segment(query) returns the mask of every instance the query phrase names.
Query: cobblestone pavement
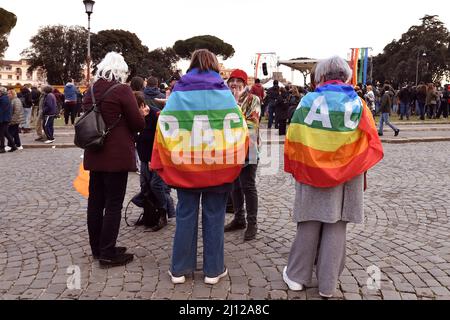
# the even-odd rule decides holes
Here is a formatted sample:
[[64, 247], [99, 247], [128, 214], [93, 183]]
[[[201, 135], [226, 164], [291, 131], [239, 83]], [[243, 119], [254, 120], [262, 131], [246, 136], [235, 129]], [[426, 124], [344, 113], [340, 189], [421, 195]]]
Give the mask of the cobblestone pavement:
[[[168, 227], [156, 233], [147, 233], [142, 228], [126, 227], [123, 222], [118, 242], [135, 254], [135, 260], [127, 266], [101, 270], [90, 254], [86, 228], [86, 201], [73, 190], [72, 181], [77, 171], [81, 153], [80, 149], [30, 149], [0, 156], [0, 298], [5, 299], [298, 299], [320, 299], [315, 286], [302, 292], [290, 292], [282, 280], [281, 271], [285, 265], [296, 228], [291, 219], [294, 191], [292, 178], [279, 170], [276, 175], [267, 175], [270, 171], [268, 167], [260, 166], [258, 184], [260, 200], [259, 213], [259, 233], [255, 241], [243, 242], [243, 232], [226, 233], [225, 258], [230, 274], [217, 285], [209, 286], [203, 283], [200, 239], [198, 269], [192, 278], [182, 285], [172, 285], [167, 274], [170, 262], [172, 239], [176, 222], [171, 221]], [[340, 281], [336, 299], [450, 299], [450, 228], [449, 221], [450, 205], [448, 201], [450, 180], [450, 142], [396, 145], [385, 145], [386, 159], [368, 174], [369, 189], [366, 193], [365, 212], [367, 217], [364, 225], [350, 225], [348, 235], [348, 251], [346, 267]], [[67, 289], [67, 267], [77, 265], [81, 272], [81, 290]], [[367, 268], [374, 265], [381, 269], [381, 290], [370, 290], [367, 286], [368, 277]], [[138, 175], [130, 174], [127, 201], [138, 189]], [[131, 208], [131, 220], [135, 219], [140, 211]], [[275, 169], [282, 168], [282, 156], [279, 163], [275, 163]], [[273, 151], [282, 146], [272, 145]], [[227, 214], [227, 222], [233, 217]]]

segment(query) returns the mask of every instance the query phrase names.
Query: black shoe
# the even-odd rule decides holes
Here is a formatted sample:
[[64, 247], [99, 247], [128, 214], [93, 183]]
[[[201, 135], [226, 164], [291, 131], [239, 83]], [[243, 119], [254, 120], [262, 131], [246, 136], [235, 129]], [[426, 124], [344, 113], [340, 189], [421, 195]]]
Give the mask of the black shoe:
[[19, 149], [17, 147], [13, 147], [7, 152], [14, 152]]
[[245, 229], [246, 227], [246, 223], [244, 222], [240, 222], [235, 219], [234, 219], [224, 227], [224, 232], [228, 232]]
[[378, 131], [378, 136], [383, 136], [383, 133], [379, 133]]
[[398, 128], [397, 130], [393, 131], [395, 132], [394, 135], [394, 136], [398, 136], [400, 131]]
[[[118, 255], [126, 253], [127, 249], [126, 247], [116, 247], [115, 250]], [[94, 260], [98, 260], [100, 257], [100, 255], [98, 254], [93, 254], [93, 256]]]
[[258, 229], [256, 224], [249, 224], [246, 230], [244, 235], [244, 239], [245, 241], [249, 241], [255, 239], [256, 237], [257, 231]]
[[99, 259], [100, 266], [101, 268], [105, 268], [119, 266], [125, 265], [133, 260], [133, 254], [124, 253], [122, 254], [117, 254], [115, 257], [111, 258], [104, 258], [104, 257]]

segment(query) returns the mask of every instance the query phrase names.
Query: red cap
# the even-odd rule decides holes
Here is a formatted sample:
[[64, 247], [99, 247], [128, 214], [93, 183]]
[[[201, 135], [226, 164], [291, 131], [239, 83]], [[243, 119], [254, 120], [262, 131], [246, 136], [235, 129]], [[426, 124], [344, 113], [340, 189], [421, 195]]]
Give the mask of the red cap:
[[234, 78], [240, 79], [243, 80], [244, 84], [247, 85], [248, 77], [248, 76], [245, 71], [239, 69], [235, 69], [231, 74], [229, 79]]

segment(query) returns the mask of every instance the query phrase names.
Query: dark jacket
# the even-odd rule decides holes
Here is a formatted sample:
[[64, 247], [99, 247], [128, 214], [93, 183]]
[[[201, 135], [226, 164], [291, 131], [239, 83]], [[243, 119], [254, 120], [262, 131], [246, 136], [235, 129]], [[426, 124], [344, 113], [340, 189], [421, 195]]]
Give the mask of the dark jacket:
[[27, 88], [22, 88], [20, 93], [21, 95], [21, 99], [23, 107], [24, 108], [31, 108], [33, 104], [31, 91]]
[[49, 93], [45, 98], [44, 102], [43, 103], [43, 115], [45, 116], [52, 115], [56, 115], [57, 109], [57, 103], [55, 95], [53, 93]]
[[285, 120], [289, 118], [289, 103], [290, 93], [286, 92], [281, 94], [280, 95], [277, 100], [275, 110], [276, 118], [279, 120]]
[[144, 93], [145, 99], [156, 99], [154, 98], [160, 99], [164, 99], [166, 98], [165, 94], [161, 93], [159, 89], [155, 87], [147, 87], [144, 89]]
[[157, 123], [160, 111], [160, 110], [152, 106], [149, 106], [151, 112], [145, 118], [145, 127], [141, 133], [137, 136], [136, 141], [136, 147], [140, 161], [147, 163], [151, 161], [154, 140], [156, 131]]
[[[142, 130], [145, 126], [145, 122], [139, 110], [136, 100], [130, 87], [126, 85], [120, 85], [114, 89], [108, 95], [100, 106], [100, 110], [107, 127], [112, 126], [121, 116], [121, 119], [116, 126], [110, 132], [106, 139], [103, 147], [99, 152], [85, 150], [84, 155], [84, 166], [86, 170], [101, 172], [134, 172], [137, 170], [136, 166], [134, 134]], [[100, 79], [94, 85], [94, 94], [97, 103], [102, 96], [115, 82], [110, 82]], [[83, 101], [83, 107], [88, 110], [92, 105], [92, 101], [89, 90]]]
[[8, 96], [6, 95], [8, 94], [3, 94], [5, 95], [0, 95], [0, 123], [6, 122], [10, 122], [12, 117], [12, 107]]
[[381, 113], [390, 113], [391, 111], [391, 109], [392, 99], [389, 91], [385, 91], [381, 99], [381, 103], [380, 110]]

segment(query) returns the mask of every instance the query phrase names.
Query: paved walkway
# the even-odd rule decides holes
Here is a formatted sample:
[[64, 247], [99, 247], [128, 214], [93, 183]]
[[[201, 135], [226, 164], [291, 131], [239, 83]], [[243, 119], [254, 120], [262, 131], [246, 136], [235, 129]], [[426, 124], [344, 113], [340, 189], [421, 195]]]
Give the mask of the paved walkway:
[[[296, 299], [319, 299], [317, 288], [313, 286], [302, 292], [290, 292], [282, 280], [281, 272], [286, 263], [297, 226], [291, 220], [294, 192], [294, 183], [291, 177], [283, 173], [282, 144], [264, 146], [265, 154], [272, 153], [274, 159], [270, 164], [264, 158], [258, 172], [259, 210], [259, 233], [255, 241], [243, 242], [243, 231], [225, 234], [225, 258], [230, 274], [214, 287], [204, 285], [201, 269], [202, 244], [199, 239], [199, 252], [198, 271], [185, 284], [174, 286], [170, 281], [168, 275], [175, 222], [157, 233], [148, 233], [141, 228], [127, 227], [122, 223], [119, 242], [135, 254], [135, 260], [127, 266], [101, 270], [91, 256], [87, 239], [86, 220], [86, 201], [73, 190], [72, 185], [80, 160], [81, 150], [75, 148], [63, 149], [30, 149], [0, 155], [0, 298], [7, 299]], [[346, 267], [340, 281], [336, 299], [450, 299], [450, 205], [448, 200], [450, 180], [450, 142], [433, 143], [385, 144], [385, 158], [368, 176], [369, 188], [366, 193], [365, 210], [366, 218], [365, 225], [349, 225]], [[81, 272], [80, 290], [69, 290], [67, 286], [67, 267], [77, 265]], [[381, 269], [381, 290], [370, 290], [367, 286], [368, 274], [366, 269], [374, 265]], [[138, 190], [138, 175], [130, 174], [126, 200]], [[131, 220], [136, 219], [140, 211], [131, 207]], [[65, 136], [57, 131], [57, 141]], [[233, 217], [227, 214], [227, 222]]]

